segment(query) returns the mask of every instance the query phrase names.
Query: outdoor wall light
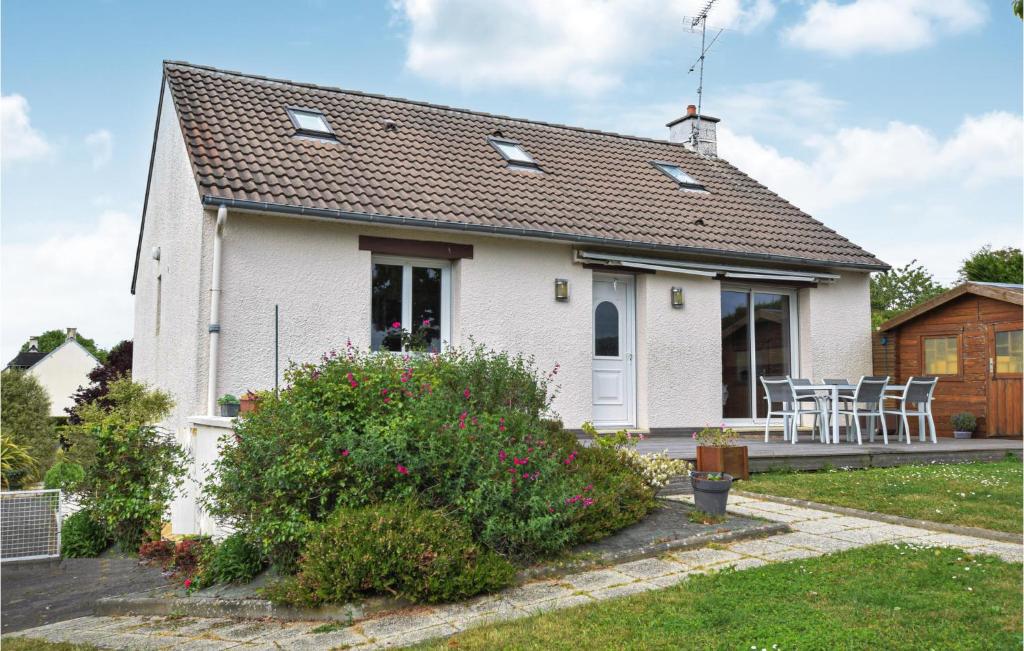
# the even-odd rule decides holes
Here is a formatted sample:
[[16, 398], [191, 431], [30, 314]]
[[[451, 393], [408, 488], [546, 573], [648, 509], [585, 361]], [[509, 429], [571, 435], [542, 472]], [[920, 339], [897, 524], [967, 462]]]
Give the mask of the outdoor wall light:
[[569, 285], [567, 279], [555, 279], [555, 299], [558, 301], [568, 301], [569, 297]]
[[673, 308], [682, 308], [684, 305], [684, 296], [682, 287], [671, 287], [671, 304]]

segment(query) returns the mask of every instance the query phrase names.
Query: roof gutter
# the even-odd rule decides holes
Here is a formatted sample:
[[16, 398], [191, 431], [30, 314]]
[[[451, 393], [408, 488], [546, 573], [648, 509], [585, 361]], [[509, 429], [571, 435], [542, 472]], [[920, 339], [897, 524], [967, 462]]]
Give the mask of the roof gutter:
[[845, 263], [769, 254], [725, 251], [718, 249], [669, 245], [531, 229], [503, 227], [449, 222], [433, 219], [384, 215], [253, 201], [222, 198], [204, 194], [202, 201], [204, 205], [212, 207], [226, 206], [237, 211], [271, 213], [295, 216], [394, 226], [399, 226], [525, 237], [583, 244], [611, 246], [650, 251], [658, 251], [773, 262], [808, 267], [823, 267], [864, 271], [888, 271], [891, 267], [885, 264]]

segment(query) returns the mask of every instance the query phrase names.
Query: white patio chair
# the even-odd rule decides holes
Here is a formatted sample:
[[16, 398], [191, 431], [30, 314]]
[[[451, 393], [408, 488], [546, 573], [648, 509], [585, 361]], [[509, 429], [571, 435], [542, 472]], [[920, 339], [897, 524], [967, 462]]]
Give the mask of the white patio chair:
[[853, 422], [855, 428], [857, 444], [862, 445], [862, 432], [860, 422], [860, 416], [867, 417], [870, 431], [870, 440], [874, 442], [874, 418], [878, 417], [882, 423], [883, 442], [888, 445], [888, 437], [887, 428], [884, 417], [882, 400], [885, 388], [889, 380], [889, 376], [863, 376], [858, 383], [850, 402], [841, 404], [838, 410], [838, 414], [852, 416]]
[[[812, 413], [816, 415], [815, 426], [820, 426], [820, 420], [821, 410], [816, 406], [806, 410], [802, 408], [792, 381], [789, 377], [771, 377], [763, 376], [760, 378], [765, 390], [765, 398], [767, 405], [765, 432], [765, 442], [769, 442], [769, 434], [771, 419], [775, 417], [783, 417], [784, 439], [794, 444], [798, 441], [798, 421], [801, 414]], [[776, 409], [774, 404], [779, 404], [782, 408]]]
[[821, 423], [818, 427], [819, 439], [821, 443], [828, 443], [830, 439], [828, 435], [827, 397], [819, 394], [813, 390], [802, 390], [801, 387], [813, 384], [810, 379], [802, 378], [791, 378], [798, 403], [804, 413], [808, 413], [802, 406], [808, 403], [812, 403], [816, 409], [816, 424]]
[[[937, 438], [936, 429], [932, 412], [932, 401], [938, 378], [933, 376], [911, 376], [901, 394], [889, 394], [884, 396], [882, 400], [896, 400], [899, 404], [899, 410], [889, 410], [883, 409], [883, 425], [885, 415], [899, 415], [898, 440], [902, 440], [905, 433], [907, 445], [911, 444], [911, 439], [908, 416], [915, 416], [919, 418], [919, 437], [921, 441], [925, 441], [925, 418], [930, 428], [931, 442], [937, 445]], [[907, 408], [910, 403], [916, 404], [916, 410], [908, 412]]]

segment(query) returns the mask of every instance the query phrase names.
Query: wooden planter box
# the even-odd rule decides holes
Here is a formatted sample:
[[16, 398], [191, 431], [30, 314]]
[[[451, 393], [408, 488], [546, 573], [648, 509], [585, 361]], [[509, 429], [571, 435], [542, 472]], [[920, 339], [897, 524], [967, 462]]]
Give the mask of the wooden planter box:
[[698, 446], [696, 461], [697, 470], [707, 472], [723, 472], [729, 474], [735, 479], [747, 480], [749, 476], [748, 451], [747, 446], [712, 447], [708, 446]]
[[258, 396], [244, 395], [240, 401], [240, 414], [247, 414], [259, 411], [260, 404], [260, 399]]

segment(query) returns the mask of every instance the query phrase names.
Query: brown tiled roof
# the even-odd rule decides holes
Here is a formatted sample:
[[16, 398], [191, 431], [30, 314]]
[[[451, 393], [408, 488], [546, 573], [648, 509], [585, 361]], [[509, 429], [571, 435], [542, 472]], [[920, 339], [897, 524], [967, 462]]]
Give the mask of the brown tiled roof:
[[[785, 259], [842, 266], [885, 267], [884, 263], [762, 186], [724, 160], [694, 155], [679, 144], [480, 113], [400, 99], [260, 77], [167, 61], [164, 70], [204, 202], [280, 210], [284, 206], [350, 219], [400, 218], [406, 223], [511, 233], [684, 252], [717, 253], [740, 258]], [[337, 142], [297, 136], [285, 107], [321, 110], [337, 135]], [[486, 139], [495, 132], [521, 143], [541, 167], [544, 173], [513, 171]], [[655, 160], [676, 163], [706, 187], [706, 193], [684, 191], [650, 163]]]

